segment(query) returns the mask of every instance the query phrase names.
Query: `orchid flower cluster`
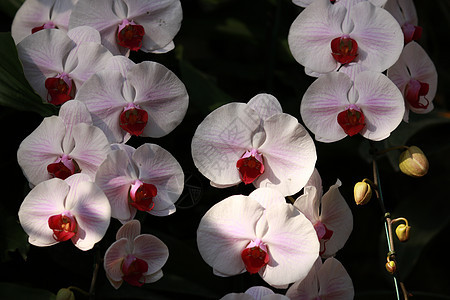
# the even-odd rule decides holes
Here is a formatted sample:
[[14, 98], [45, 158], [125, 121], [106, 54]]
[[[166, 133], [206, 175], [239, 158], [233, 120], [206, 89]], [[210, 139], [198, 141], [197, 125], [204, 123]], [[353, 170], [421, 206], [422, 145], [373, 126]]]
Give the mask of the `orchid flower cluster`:
[[[304, 7], [291, 26], [287, 41], [293, 56], [315, 80], [306, 91], [301, 101], [300, 114], [305, 127], [292, 115], [285, 113], [275, 95], [260, 93], [246, 102], [230, 102], [210, 112], [199, 124], [192, 138], [191, 153], [195, 166], [214, 188], [222, 189], [242, 185], [255, 188], [247, 195], [232, 195], [214, 204], [201, 219], [197, 231], [197, 244], [200, 255], [215, 275], [223, 277], [236, 276], [243, 273], [258, 274], [270, 287], [287, 290], [285, 295], [276, 295], [267, 287], [253, 287], [245, 292], [225, 295], [223, 299], [352, 299], [354, 295], [352, 280], [335, 256], [345, 245], [353, 229], [353, 217], [347, 202], [339, 191], [340, 179], [325, 192], [316, 166], [317, 156], [314, 140], [329, 143], [359, 134], [372, 141], [380, 141], [388, 137], [402, 121], [408, 122], [410, 112], [422, 114], [432, 111], [437, 82], [437, 72], [432, 62], [418, 42], [421, 32], [412, 0], [293, 0], [294, 4]], [[145, 143], [136, 148], [126, 143], [133, 137], [159, 138], [169, 134], [180, 125], [187, 111], [189, 98], [185, 85], [172, 71], [157, 62], [147, 61], [136, 63], [129, 58], [131, 51], [165, 53], [174, 49], [174, 38], [181, 26], [182, 12], [180, 0], [149, 1], [137, 0], [26, 0], [16, 15], [11, 30], [27, 80], [43, 101], [59, 107], [58, 115], [47, 117], [19, 146], [17, 158], [31, 189], [20, 207], [19, 221], [33, 246], [49, 246], [69, 240], [82, 251], [91, 250], [104, 236], [113, 217], [122, 224], [104, 256], [104, 267], [109, 281], [116, 290], [125, 282], [136, 287], [156, 281], [163, 277], [162, 269], [169, 256], [168, 247], [156, 236], [141, 232], [141, 223], [134, 219], [139, 211], [155, 216], [167, 216], [176, 212], [176, 203], [183, 191], [185, 178], [182, 167], [173, 155], [157, 144]]]
[[108, 279], [115, 288], [119, 288], [123, 281], [136, 286], [162, 278], [162, 268], [168, 257], [168, 247], [154, 235], [140, 233], [140, 222], [134, 219], [138, 210], [157, 216], [166, 216], [176, 212], [175, 203], [183, 191], [184, 175], [181, 166], [169, 152], [156, 144], [144, 143], [136, 149], [126, 143], [132, 136], [159, 137], [167, 135], [181, 123], [187, 110], [188, 96], [185, 86], [175, 74], [159, 63], [146, 61], [137, 64], [128, 58], [130, 51], [167, 52], [174, 48], [173, 39], [181, 25], [182, 13], [180, 1], [105, 0], [93, 1], [27, 0], [18, 11], [12, 25], [12, 33], [25, 74], [30, 84], [43, 101], [60, 107], [58, 115], [44, 118], [42, 122], [19, 146], [17, 158], [31, 189], [19, 209], [19, 220], [32, 245], [48, 246], [69, 240], [78, 248], [85, 251], [93, 248], [104, 236], [109, 226], [111, 217], [119, 220], [123, 225], [117, 233], [116, 240], [105, 253], [104, 266]]

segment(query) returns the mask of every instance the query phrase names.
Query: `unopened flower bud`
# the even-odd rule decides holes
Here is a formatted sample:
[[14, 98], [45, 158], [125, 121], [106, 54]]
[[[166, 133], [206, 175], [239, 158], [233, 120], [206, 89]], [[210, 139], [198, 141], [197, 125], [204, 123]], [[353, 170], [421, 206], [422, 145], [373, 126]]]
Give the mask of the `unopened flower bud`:
[[389, 260], [386, 264], [386, 269], [390, 274], [394, 274], [396, 271], [396, 265], [395, 261]]
[[56, 300], [75, 300], [75, 298], [74, 294], [71, 290], [66, 288], [63, 288], [59, 290], [56, 296]]
[[408, 149], [401, 153], [399, 160], [399, 165], [400, 169], [403, 173], [412, 177], [421, 177], [427, 174], [429, 168], [429, 164], [427, 159], [423, 152], [419, 148], [415, 146], [409, 146]]
[[398, 225], [395, 231], [398, 238], [400, 242], [406, 242], [409, 238], [410, 226], [403, 224], [399, 224], [401, 225]]
[[372, 194], [372, 189], [369, 183], [368, 183], [364, 180], [361, 182], [359, 182], [355, 184], [354, 189], [354, 198], [357, 205], [363, 205], [367, 203], [368, 203], [371, 198]]

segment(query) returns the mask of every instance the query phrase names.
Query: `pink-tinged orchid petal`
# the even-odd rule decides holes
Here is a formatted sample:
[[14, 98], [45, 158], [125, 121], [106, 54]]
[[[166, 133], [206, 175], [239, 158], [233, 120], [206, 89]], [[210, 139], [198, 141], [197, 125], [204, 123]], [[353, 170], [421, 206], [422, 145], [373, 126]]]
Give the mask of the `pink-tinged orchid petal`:
[[161, 137], [166, 135], [179, 125], [183, 119], [186, 113], [188, 105], [188, 95], [185, 86], [175, 74], [162, 65], [155, 62], [147, 61], [134, 65], [126, 75], [130, 85], [135, 89], [135, 97], [132, 101], [146, 111], [150, 117], [142, 135], [150, 137]]
[[286, 294], [291, 300], [314, 299], [328, 299], [339, 300], [354, 299], [354, 289], [351, 279], [345, 269], [339, 261], [334, 258], [327, 258], [324, 263], [312, 268], [307, 277], [302, 281], [295, 282], [288, 290]]
[[95, 181], [107, 196], [110, 202], [112, 211], [112, 217], [121, 220], [129, 220], [133, 218], [136, 212], [136, 208], [131, 208], [128, 202], [128, 196], [131, 184], [138, 178], [137, 169], [136, 171], [130, 159], [130, 158], [124, 150], [115, 150], [109, 154], [103, 163], [99, 167], [97, 171]]
[[88, 42], [92, 42], [97, 44], [101, 44], [101, 37], [99, 32], [95, 29], [89, 26], [79, 26], [81, 27], [74, 28], [68, 31], [67, 33], [68, 37], [78, 45], [82, 43]]
[[354, 24], [354, 28], [350, 34], [358, 43], [359, 49], [358, 60], [366, 67], [370, 70], [381, 72], [384, 71], [395, 63], [400, 55], [403, 48], [403, 33], [398, 23], [388, 12], [381, 8], [375, 7], [369, 2], [361, 2], [351, 8], [350, 17]]
[[91, 182], [89, 176], [82, 174], [77, 174], [67, 178], [66, 182], [70, 185], [70, 190], [65, 200], [65, 208], [71, 212], [76, 218], [78, 229], [72, 240], [76, 247], [85, 251], [91, 249], [96, 243], [102, 239], [108, 228], [110, 222], [111, 212], [111, 208], [108, 200], [106, 196], [98, 186]]
[[230, 103], [220, 107], [209, 114], [197, 128], [192, 140], [192, 154], [195, 165], [203, 175], [213, 182], [218, 185], [235, 185], [241, 182], [238, 172], [236, 168], [236, 163], [246, 151], [252, 148], [252, 133], [259, 127], [260, 121], [255, 111], [243, 103]]
[[169, 252], [167, 247], [161, 240], [154, 236], [146, 234], [137, 236], [134, 240], [134, 247], [133, 254], [137, 257], [147, 262], [148, 266], [148, 271], [143, 274], [144, 276], [153, 274], [160, 270], [165, 264], [168, 258]]
[[249, 197], [256, 200], [262, 206], [266, 209], [270, 208], [272, 205], [276, 205], [282, 203], [286, 203], [286, 199], [284, 197], [282, 193], [281, 193], [277, 190], [270, 188], [258, 188], [249, 194]]
[[[140, 234], [141, 230], [141, 225], [139, 221], [135, 220], [131, 220], [120, 227], [116, 234], [116, 240], [121, 240], [119, 239], [125, 238], [130, 241], [134, 241], [135, 238]], [[131, 251], [127, 253], [131, 253], [134, 248], [135, 247], [128, 249]]]
[[157, 189], [157, 195], [153, 200], [155, 206], [153, 208], [149, 213], [154, 215], [163, 216], [169, 215], [175, 212], [176, 209], [174, 204], [178, 199], [182, 192], [184, 187], [184, 174], [180, 165], [174, 157], [166, 150], [155, 144], [150, 144], [146, 143], [137, 148], [132, 157], [133, 160], [139, 172], [139, 178], [141, 181], [153, 184]]
[[219, 299], [222, 300], [289, 300], [289, 298], [285, 296], [280, 294], [276, 294], [270, 289], [266, 287], [262, 286], [253, 286], [246, 290], [245, 293], [230, 293]]
[[305, 185], [313, 171], [317, 157], [314, 142], [304, 127], [299, 123], [297, 119], [287, 114], [281, 113], [275, 115], [264, 121], [264, 128], [266, 136], [266, 140], [258, 149], [264, 157], [265, 161], [265, 172], [259, 177], [254, 182], [255, 187], [269, 187], [277, 189], [284, 195], [291, 195], [297, 193]]
[[300, 213], [291, 205], [284, 203], [285, 204], [274, 205], [265, 211], [265, 215], [268, 225], [268, 230], [261, 239], [266, 243], [270, 257], [270, 260], [267, 266], [259, 271], [260, 275], [266, 282], [275, 287], [285, 285], [300, 280], [306, 276], [316, 260], [319, 252], [319, 243], [316, 232], [310, 221], [304, 215]]
[[36, 185], [41, 182], [51, 178], [50, 174], [47, 171], [47, 166], [55, 161], [64, 154], [62, 147], [62, 143], [66, 130], [65, 125], [62, 119], [56, 116], [54, 116], [45, 118], [39, 126], [28, 136], [20, 144], [17, 154], [17, 159], [27, 180], [33, 185]]
[[[399, 59], [392, 67], [388, 69], [387, 75], [395, 84], [400, 90], [405, 98], [406, 109], [404, 119], [407, 123], [408, 119], [409, 111], [421, 114], [430, 112], [434, 107], [433, 102], [432, 102], [436, 94], [438, 77], [436, 69], [432, 61], [423, 48], [417, 43], [413, 41], [406, 45]], [[414, 106], [408, 102], [406, 97], [408, 84], [411, 80], [415, 80], [419, 82], [428, 84], [429, 89], [426, 95], [421, 95], [417, 102], [423, 104], [423, 107]]]
[[390, 79], [381, 73], [367, 71], [361, 73], [355, 78], [354, 85], [359, 97], [356, 104], [364, 113], [366, 121], [366, 127], [359, 133], [366, 138], [375, 141], [387, 138], [394, 129], [401, 123], [405, 110], [403, 98], [400, 91]]
[[291, 25], [288, 37], [289, 46], [292, 54], [298, 63], [316, 72], [323, 73], [327, 73], [334, 70], [339, 66], [331, 54], [331, 43], [332, 39], [343, 35], [341, 25], [344, 20], [346, 13], [345, 7], [331, 4], [329, 0], [317, 0], [303, 10]]
[[23, 65], [25, 76], [35, 91], [40, 95], [42, 99], [47, 100], [48, 91], [45, 87], [45, 82], [46, 78], [54, 77], [64, 71], [64, 63], [63, 58], [75, 47], [75, 43], [71, 40], [64, 31], [51, 29], [42, 30], [22, 40], [17, 46], [18, 55]]
[[403, 31], [404, 37], [404, 41], [405, 45], [414, 40], [418, 40], [421, 36], [422, 32], [422, 28], [418, 26], [418, 19], [416, 9], [413, 0], [390, 0], [385, 3], [384, 9], [388, 11], [397, 21], [401, 27]]
[[73, 100], [65, 103], [61, 106], [59, 113], [59, 117], [63, 119], [64, 123], [66, 126], [66, 132], [63, 141], [62, 145], [63, 149], [73, 149], [75, 145], [74, 146], [73, 130], [74, 126], [79, 123], [85, 123], [89, 125], [93, 124], [91, 116], [85, 105], [79, 101]]
[[132, 21], [137, 24], [143, 26], [145, 33], [142, 42], [142, 51], [149, 52], [172, 48], [167, 46], [171, 44], [174, 37], [180, 29], [182, 17], [182, 8], [179, 0], [168, 0], [155, 2], [132, 0], [118, 1], [109, 0], [105, 1], [79, 1], [75, 7], [70, 20], [69, 28], [87, 25], [95, 28], [101, 33], [102, 39], [102, 43], [115, 55], [129, 55], [129, 49], [118, 45], [117, 39], [118, 27], [120, 23], [124, 20]]
[[147, 283], [152, 283], [157, 281], [163, 277], [163, 272], [162, 270], [158, 270], [158, 271], [152, 274], [146, 275], [144, 275], [144, 282]]
[[94, 180], [96, 172], [99, 166], [105, 159], [110, 150], [110, 145], [104, 133], [98, 128], [94, 126], [83, 123], [80, 123], [75, 126], [72, 131], [74, 140], [75, 147], [68, 154], [71, 158], [75, 159], [83, 173], [89, 175], [93, 181]]
[[331, 73], [320, 77], [311, 84], [303, 96], [300, 110], [302, 119], [308, 129], [312, 131], [315, 135], [315, 139], [322, 142], [332, 142], [340, 140], [347, 136], [338, 123], [336, 119], [339, 113], [345, 110], [349, 103], [347, 95], [352, 85], [351, 80], [344, 73]]
[[224, 276], [231, 276], [239, 274], [245, 271], [245, 266], [241, 258], [241, 253], [250, 242], [256, 239], [256, 224], [263, 214], [264, 208], [257, 202], [248, 197], [240, 195], [236, 195], [227, 198], [216, 204], [204, 215], [199, 225], [197, 232], [197, 242], [200, 253], [205, 262]]
[[41, 183], [34, 187], [25, 198], [20, 207], [18, 214], [20, 223], [25, 232], [28, 234], [30, 243], [37, 246], [50, 246], [58, 243], [53, 236], [53, 230], [49, 227], [48, 222], [49, 216], [58, 215], [65, 211], [64, 204], [64, 200], [69, 190], [69, 185], [62, 180], [57, 178], [54, 178]]
[[276, 114], [282, 113], [282, 109], [280, 104], [278, 100], [272, 95], [268, 94], [258, 94], [252, 98], [248, 101], [247, 105], [255, 111], [259, 115], [262, 120], [265, 120]]
[[128, 240], [125, 238], [121, 238], [113, 243], [107, 250], [105, 253], [104, 266], [106, 273], [108, 278], [112, 284], [116, 289], [121, 286], [123, 273], [122, 272], [122, 264], [125, 257], [131, 252], [127, 251], [127, 246]]
[[57, 28], [66, 32], [68, 31], [69, 18], [73, 7], [77, 0], [26, 0], [15, 14], [11, 29], [12, 36], [16, 44], [17, 44], [26, 37], [32, 34], [32, 29], [47, 25], [45, 28]]

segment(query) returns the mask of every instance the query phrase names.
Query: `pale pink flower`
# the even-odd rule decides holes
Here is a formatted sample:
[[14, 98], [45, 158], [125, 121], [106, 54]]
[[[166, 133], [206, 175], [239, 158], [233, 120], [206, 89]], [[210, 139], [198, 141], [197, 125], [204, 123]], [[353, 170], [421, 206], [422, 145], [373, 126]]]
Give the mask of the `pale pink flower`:
[[137, 0], [122, 0], [118, 1], [112, 0], [79, 0], [72, 13], [69, 24], [69, 28], [72, 28], [85, 25], [96, 28], [100, 33], [102, 37], [102, 44], [106, 47], [115, 55], [124, 55], [128, 56], [131, 50], [136, 51], [140, 49], [145, 52], [153, 52], [160, 53], [172, 50], [174, 47], [173, 39], [178, 32], [181, 26], [182, 16], [182, 8], [179, 0], [165, 0], [159, 1]]
[[74, 6], [78, 0], [26, 0], [17, 11], [12, 24], [11, 30], [11, 34], [16, 44], [17, 44], [26, 37], [43, 29], [57, 28], [65, 32], [68, 32], [69, 19]]
[[375, 6], [370, 1], [362, 1], [355, 4], [356, 1], [346, 1], [342, 4], [334, 4], [329, 0], [316, 0], [303, 10], [292, 24], [288, 37], [289, 46], [294, 58], [310, 72], [325, 73], [335, 71], [343, 65], [353, 62], [361, 64], [368, 69], [379, 72], [386, 70], [399, 58], [403, 45], [403, 35], [399, 24], [386, 10]]
[[240, 274], [246, 271], [252, 274], [258, 273], [267, 283], [275, 287], [283, 287], [305, 277], [318, 257], [319, 251], [319, 243], [316, 232], [310, 221], [290, 204], [286, 203], [285, 199], [281, 193], [269, 188], [259, 188], [252, 192], [249, 196], [239, 195], [230, 196], [211, 207], [202, 218], [197, 231], [197, 244], [202, 257], [213, 269], [214, 274], [226, 277]]
[[339, 300], [348, 300], [354, 298], [354, 289], [352, 281], [346, 270], [338, 260], [330, 257], [322, 264], [321, 260], [319, 259], [309, 273], [307, 277], [300, 281], [295, 282], [288, 290], [286, 294], [287, 297], [292, 300], [314, 300], [318, 299]]
[[376, 141], [387, 138], [394, 129], [401, 123], [405, 110], [404, 100], [401, 93], [395, 84], [386, 76], [378, 72], [364, 71], [356, 75], [354, 81], [346, 74], [339, 72], [335, 72], [324, 75], [315, 80], [306, 91], [302, 100], [300, 110], [302, 118], [307, 128], [314, 132], [316, 141], [327, 142], [334, 142], [359, 133], [365, 138]]
[[110, 150], [110, 145], [104, 133], [98, 128], [92, 125], [92, 121], [89, 113], [84, 105], [80, 101], [71, 100], [60, 107], [59, 116], [53, 116], [45, 118], [39, 126], [28, 136], [21, 142], [17, 154], [17, 160], [25, 176], [32, 186], [54, 177], [64, 179], [76, 173], [83, 173], [88, 175], [93, 182], [98, 167], [106, 157]]
[[281, 106], [274, 96], [266, 94], [258, 94], [246, 104], [235, 102], [224, 105], [209, 114], [198, 127], [192, 140], [192, 154], [195, 165], [204, 176], [208, 178], [214, 187], [226, 187], [239, 184], [241, 182], [248, 184], [252, 183], [255, 187], [270, 187], [278, 190], [285, 195], [291, 195], [299, 191], [304, 185], [312, 173], [317, 158], [314, 143], [305, 128], [292, 116], [281, 111]]
[[115, 56], [105, 65], [105, 69], [93, 75], [77, 92], [76, 99], [85, 103], [92, 116], [94, 124], [103, 130], [111, 143], [119, 143], [126, 142], [131, 136], [160, 137], [167, 135], [180, 124], [186, 114], [189, 98], [185, 86], [175, 74], [159, 63], [146, 61], [137, 64], [123, 56]]
[[110, 201], [112, 209], [112, 217], [116, 218], [123, 222], [133, 219], [136, 214], [137, 210], [144, 211], [157, 216], [166, 216], [174, 213], [176, 209], [174, 204], [183, 190], [184, 184], [184, 176], [182, 168], [175, 158], [166, 150], [155, 144], [146, 143], [135, 149], [130, 146], [122, 144], [114, 146], [113, 150], [99, 167], [97, 172], [95, 181], [105, 193]]
[[422, 27], [418, 26], [418, 19], [416, 9], [413, 0], [388, 0], [384, 6], [384, 9], [391, 13], [393, 17], [397, 20], [402, 29], [404, 36], [404, 43], [405, 45], [414, 40], [415, 41], [420, 39], [422, 32]]
[[316, 169], [304, 188], [303, 194], [294, 202], [294, 206], [310, 220], [316, 230], [321, 246], [320, 255], [325, 258], [335, 255], [337, 251], [341, 249], [345, 244], [353, 228], [353, 215], [347, 203], [341, 194], [339, 190], [341, 183], [338, 179], [336, 184], [330, 187], [327, 192], [323, 195], [322, 179]]
[[219, 299], [222, 300], [288, 300], [290, 299], [285, 296], [280, 294], [276, 294], [270, 289], [266, 287], [262, 286], [253, 286], [246, 290], [245, 293], [230, 293]]
[[109, 201], [99, 187], [94, 184], [86, 174], [75, 174], [65, 180], [54, 178], [41, 183], [31, 190], [24, 200], [18, 212], [20, 223], [25, 231], [29, 236], [29, 242], [33, 245], [42, 247], [46, 246], [50, 246], [70, 239], [77, 248], [85, 251], [91, 249], [96, 243], [102, 239], [109, 225], [111, 213]]
[[406, 45], [399, 59], [392, 67], [388, 69], [387, 76], [395, 83], [402, 93], [405, 101], [406, 108], [403, 120], [408, 122], [410, 111], [420, 114], [424, 114], [433, 110], [434, 106], [432, 102], [436, 94], [438, 79], [438, 75], [435, 67], [432, 61], [423, 48], [417, 43], [413, 41]]
[[122, 285], [123, 281], [135, 286], [141, 286], [146, 283], [151, 283], [160, 279], [163, 275], [162, 269], [168, 258], [169, 254], [167, 246], [161, 240], [154, 236], [149, 234], [140, 234], [141, 229], [140, 222], [136, 220], [131, 220], [123, 225], [117, 232], [116, 236], [116, 240], [107, 250], [104, 257], [104, 268], [108, 279], [114, 288], [118, 289]]

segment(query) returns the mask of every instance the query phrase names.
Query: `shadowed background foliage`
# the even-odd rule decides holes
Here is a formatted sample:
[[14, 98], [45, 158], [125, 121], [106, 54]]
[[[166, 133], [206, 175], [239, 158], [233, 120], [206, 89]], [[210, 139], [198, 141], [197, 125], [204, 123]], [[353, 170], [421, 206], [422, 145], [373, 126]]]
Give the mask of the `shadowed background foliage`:
[[[109, 284], [101, 264], [95, 287], [95, 299], [180, 299], [186, 297], [200, 299], [217, 299], [230, 292], [243, 292], [252, 285], [267, 285], [256, 275], [244, 274], [228, 278], [214, 276], [210, 267], [201, 259], [196, 246], [196, 229], [203, 214], [214, 204], [230, 195], [251, 193], [252, 187], [241, 185], [226, 189], [216, 189], [195, 169], [190, 152], [190, 142], [197, 126], [210, 111], [223, 104], [234, 101], [245, 102], [260, 92], [272, 93], [280, 102], [284, 111], [301, 120], [299, 110], [302, 95], [314, 79], [305, 75], [303, 69], [291, 56], [287, 42], [288, 28], [302, 9], [288, 0], [182, 0], [184, 17], [181, 29], [174, 40], [176, 47], [174, 51], [160, 55], [133, 53], [130, 58], [136, 62], [150, 60], [159, 62], [175, 72], [185, 84], [190, 96], [189, 110], [181, 125], [168, 135], [160, 139], [132, 138], [129, 143], [135, 147], [146, 142], [155, 143], [167, 149], [180, 163], [186, 175], [186, 184], [176, 214], [161, 218], [144, 214], [136, 215], [142, 224], [142, 232], [155, 235], [167, 244], [170, 254], [168, 262], [163, 268], [164, 276], [160, 281], [137, 288], [125, 284], [117, 291]], [[385, 141], [373, 143], [377, 149], [404, 144], [419, 146], [429, 158], [430, 171], [424, 178], [410, 178], [398, 171], [396, 163], [399, 153], [395, 151], [378, 159], [381, 184], [387, 208], [394, 217], [406, 217], [412, 227], [411, 238], [407, 243], [396, 243], [401, 280], [414, 295], [414, 299], [450, 299], [450, 291], [448, 271], [450, 266], [445, 246], [450, 235], [448, 188], [450, 184], [450, 62], [445, 42], [449, 38], [450, 20], [450, 2], [446, 0], [426, 1], [415, 0], [416, 7], [423, 34], [419, 42], [436, 65], [439, 80], [434, 113], [412, 116], [409, 124], [403, 124]], [[0, 299], [39, 299], [54, 299], [59, 288], [75, 286], [89, 291], [94, 268], [114, 239], [120, 223], [113, 219], [105, 238], [90, 251], [82, 252], [68, 242], [45, 248], [30, 246], [17, 218], [18, 207], [29, 190], [25, 179], [17, 163], [16, 152], [21, 141], [39, 125], [43, 117], [57, 112], [54, 107], [42, 104], [24, 78], [9, 33], [12, 19], [22, 0], [1, 0], [0, 7], [2, 31], [0, 35], [0, 115], [3, 143], [0, 167], [3, 172], [0, 212]], [[340, 190], [353, 212], [354, 229], [345, 247], [335, 257], [343, 263], [353, 281], [356, 299], [394, 299], [392, 277], [384, 270], [387, 250], [381, 207], [374, 199], [365, 206], [357, 207], [353, 201], [353, 185], [365, 177], [372, 178], [370, 146], [362, 137], [357, 136], [329, 144], [316, 142], [318, 155], [317, 168], [321, 174], [325, 191], [339, 179], [343, 182]], [[89, 299], [76, 291], [76, 299]]]

